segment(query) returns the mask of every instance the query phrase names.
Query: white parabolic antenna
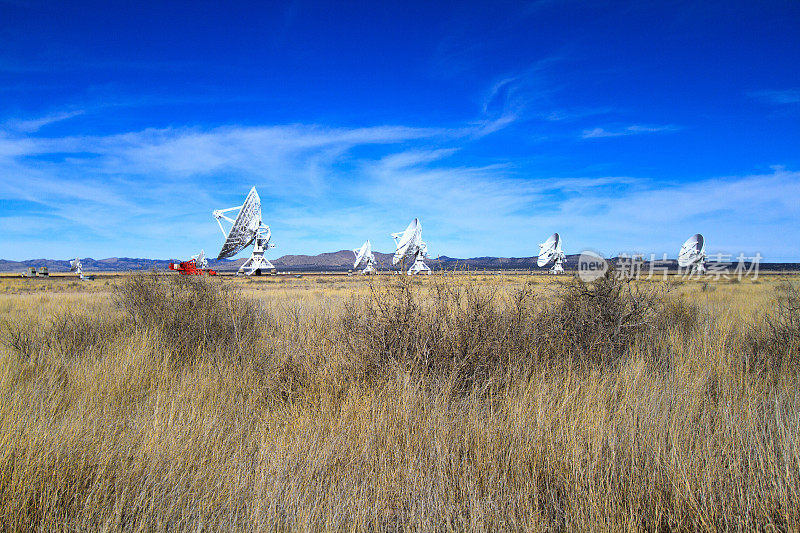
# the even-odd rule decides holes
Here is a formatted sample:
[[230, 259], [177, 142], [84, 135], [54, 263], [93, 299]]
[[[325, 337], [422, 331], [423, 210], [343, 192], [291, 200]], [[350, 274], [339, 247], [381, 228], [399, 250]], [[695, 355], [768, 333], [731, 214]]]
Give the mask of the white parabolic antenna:
[[698, 273], [702, 273], [706, 271], [704, 263], [706, 258], [704, 237], [700, 234], [695, 234], [686, 241], [681, 248], [678, 257], [678, 265], [682, 268], [689, 268], [691, 272]]
[[81, 278], [83, 278], [82, 271], [82, 264], [79, 258], [76, 258], [70, 262], [70, 271], [76, 272]]
[[208, 261], [204, 254], [204, 250], [201, 249], [200, 253], [198, 255], [192, 256], [192, 259], [195, 260], [195, 267], [202, 269], [208, 269]]
[[537, 260], [538, 267], [544, 267], [552, 262], [553, 264], [550, 269], [550, 273], [555, 274], [559, 274], [564, 272], [562, 264], [565, 258], [561, 245], [561, 239], [559, 233], [554, 233], [543, 243], [539, 244], [540, 251]]
[[356, 269], [363, 267], [362, 274], [371, 274], [375, 272], [374, 263], [374, 256], [372, 252], [370, 241], [368, 239], [362, 246], [361, 248], [353, 250], [355, 256], [355, 260], [353, 268]]
[[95, 278], [92, 276], [85, 276], [82, 272], [82, 263], [80, 259], [76, 258], [70, 262], [70, 271], [75, 272], [79, 277], [83, 281], [89, 280], [93, 280]]
[[[225, 238], [223, 245], [217, 259], [221, 259], [233, 257], [252, 243], [254, 247], [250, 257], [239, 269], [236, 274], [259, 275], [274, 268], [272, 264], [263, 256], [267, 248], [274, 248], [274, 244], [270, 244], [271, 233], [270, 228], [262, 223], [261, 200], [254, 186], [249, 192], [242, 205], [230, 208], [213, 211], [213, 215], [217, 221]], [[239, 210], [236, 218], [232, 219], [224, 214], [235, 210]], [[222, 223], [223, 219], [233, 225], [226, 231]]]
[[396, 244], [396, 251], [393, 257], [392, 264], [397, 265], [407, 260], [412, 263], [407, 272], [408, 275], [424, 273], [429, 275], [431, 272], [430, 268], [424, 263], [424, 259], [428, 256], [427, 245], [421, 238], [421, 224], [418, 218], [415, 218], [409, 225], [404, 232], [391, 234]]

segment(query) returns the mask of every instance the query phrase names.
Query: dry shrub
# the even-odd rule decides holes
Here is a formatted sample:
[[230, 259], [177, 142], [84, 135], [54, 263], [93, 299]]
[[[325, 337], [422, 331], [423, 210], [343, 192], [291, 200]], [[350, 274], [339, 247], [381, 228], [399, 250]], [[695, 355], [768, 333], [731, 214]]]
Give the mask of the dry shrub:
[[660, 303], [655, 327], [659, 331], [665, 331], [673, 328], [685, 334], [690, 334], [697, 330], [697, 329], [704, 319], [699, 304], [687, 301], [683, 296], [673, 298], [664, 298]]
[[531, 319], [535, 308], [531, 303], [533, 293], [525, 289], [515, 292], [510, 306], [501, 296], [495, 287], [481, 288], [475, 285], [451, 284], [440, 282], [434, 284], [429, 297], [431, 301], [424, 322], [427, 337], [431, 342], [425, 353], [426, 368], [431, 375], [445, 377], [454, 388], [463, 392], [490, 387], [504, 382], [508, 377], [508, 371], [516, 367], [529, 351], [530, 343], [522, 341], [525, 332], [530, 332]]
[[114, 301], [119, 309], [129, 317], [135, 328], [148, 329], [156, 332], [175, 362], [191, 362], [205, 352], [237, 357], [250, 352], [250, 348], [258, 340], [262, 326], [267, 322], [265, 312], [253, 301], [243, 297], [238, 290], [203, 277], [183, 276], [166, 276], [153, 273], [132, 275], [116, 288]]
[[544, 357], [554, 360], [566, 360], [579, 365], [614, 365], [642, 336], [658, 334], [657, 327], [666, 325], [658, 320], [664, 311], [663, 307], [666, 300], [666, 286], [639, 285], [610, 273], [590, 283], [577, 278], [562, 285], [558, 294], [537, 318], [537, 340]]
[[748, 327], [745, 334], [745, 344], [748, 348], [745, 354], [745, 364], [750, 370], [760, 372], [765, 371], [779, 375], [787, 371], [794, 373], [798, 370], [800, 359], [800, 290], [788, 282], [777, 287], [771, 313], [767, 312]]
[[92, 350], [96, 351], [109, 346], [122, 334], [130, 336], [137, 330], [146, 330], [160, 340], [175, 362], [194, 360], [202, 353], [243, 355], [267, 328], [267, 314], [253, 301], [244, 297], [236, 290], [203, 278], [136, 273], [116, 287], [113, 300], [120, 313], [93, 315], [74, 309], [59, 312], [45, 319], [44, 324], [30, 319], [4, 320], [1, 326], [5, 343], [13, 348], [26, 360], [34, 362], [50, 354], [71, 358]]
[[705, 318], [699, 307], [681, 297], [674, 297], [669, 293], [675, 289], [674, 284], [660, 283], [639, 283], [633, 280], [609, 274], [589, 283], [577, 278], [561, 284], [554, 297], [550, 298], [541, 312], [536, 317], [536, 342], [538, 359], [561, 366], [565, 361], [578, 368], [609, 370], [630, 359], [642, 357], [653, 369], [664, 370], [671, 368], [674, 355], [673, 332], [680, 333], [679, 339], [687, 338]]
[[372, 286], [368, 299], [349, 301], [342, 319], [342, 328], [351, 351], [362, 355], [360, 369], [363, 374], [380, 376], [389, 368], [398, 367], [438, 379], [446, 378], [459, 389], [466, 391], [502, 380], [507, 371], [529, 372], [540, 365], [563, 361], [579, 365], [612, 365], [637, 341], [648, 335], [658, 335], [661, 330], [677, 326], [684, 330], [694, 327], [698, 320], [699, 309], [679, 301], [667, 303], [666, 288], [659, 286], [639, 286], [613, 276], [607, 276], [590, 283], [578, 279], [562, 284], [556, 294], [548, 298], [537, 296], [531, 285], [513, 291], [507, 299], [500, 298], [496, 288], [482, 288], [472, 285], [435, 281], [425, 297], [414, 284], [404, 278], [386, 285]]
[[534, 307], [526, 303], [533, 296], [531, 291], [520, 291], [511, 308], [501, 303], [496, 289], [483, 290], [474, 286], [435, 280], [427, 295], [423, 295], [417, 283], [404, 277], [382, 285], [371, 284], [369, 297], [361, 300], [352, 300], [346, 304], [341, 320], [341, 327], [349, 348], [357, 357], [361, 374], [368, 378], [384, 375], [387, 370], [396, 369], [430, 377], [435, 381], [447, 381], [457, 389], [466, 391], [487, 384], [501, 375], [512, 360], [520, 356], [519, 350], [530, 344], [521, 341], [520, 334], [528, 328], [527, 324]]

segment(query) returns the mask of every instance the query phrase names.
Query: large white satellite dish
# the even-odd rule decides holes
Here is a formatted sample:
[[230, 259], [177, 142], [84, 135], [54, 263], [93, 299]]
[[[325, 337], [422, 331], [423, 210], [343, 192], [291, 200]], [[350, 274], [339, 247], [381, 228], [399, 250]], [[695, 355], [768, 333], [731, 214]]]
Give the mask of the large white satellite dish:
[[695, 234], [686, 241], [681, 248], [678, 257], [678, 265], [682, 268], [688, 268], [691, 273], [699, 274], [706, 271], [704, 263], [706, 258], [704, 237], [700, 234]]
[[550, 269], [550, 273], [555, 274], [560, 274], [564, 272], [562, 264], [564, 262], [565, 256], [561, 247], [561, 239], [559, 233], [554, 233], [543, 243], [539, 244], [540, 251], [537, 260], [537, 266], [543, 267], [552, 262], [553, 264]]
[[353, 250], [355, 256], [355, 260], [353, 268], [356, 269], [363, 267], [362, 274], [371, 274], [375, 272], [374, 264], [375, 260], [371, 247], [371, 242], [368, 240], [358, 249]]
[[432, 270], [424, 263], [424, 259], [428, 257], [427, 244], [422, 240], [421, 235], [422, 228], [419, 219], [415, 218], [409, 225], [404, 232], [391, 234], [396, 244], [396, 251], [393, 257], [392, 264], [397, 265], [403, 262], [407, 259], [412, 263], [407, 272], [408, 275], [424, 273], [430, 275]]
[[[224, 236], [225, 240], [217, 259], [233, 257], [252, 243], [254, 247], [250, 257], [239, 269], [237, 274], [258, 275], [274, 269], [273, 265], [263, 256], [267, 248], [274, 248], [275, 245], [270, 243], [271, 229], [262, 223], [261, 200], [254, 186], [249, 192], [243, 204], [235, 207], [213, 211], [213, 215], [217, 221]], [[234, 210], [239, 210], [236, 218], [232, 219], [224, 214]], [[223, 219], [232, 224], [231, 228], [226, 231], [221, 221]]]

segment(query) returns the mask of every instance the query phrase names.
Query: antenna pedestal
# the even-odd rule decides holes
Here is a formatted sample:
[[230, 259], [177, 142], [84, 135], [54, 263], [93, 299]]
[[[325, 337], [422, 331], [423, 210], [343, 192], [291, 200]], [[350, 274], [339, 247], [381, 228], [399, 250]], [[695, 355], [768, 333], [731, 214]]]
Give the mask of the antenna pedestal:
[[366, 275], [375, 274], [376, 270], [373, 265], [371, 261], [361, 272], [362, 275]]
[[556, 275], [564, 273], [563, 265], [564, 259], [564, 253], [559, 251], [556, 260], [550, 270], [550, 273]]
[[265, 242], [265, 239], [260, 236], [255, 239], [253, 251], [250, 257], [240, 267], [237, 272], [237, 275], [245, 275], [249, 276], [270, 273], [274, 268], [271, 262], [264, 257], [265, 249], [270, 246]]
[[408, 270], [406, 275], [413, 275], [422, 274], [431, 275], [431, 269], [424, 263], [424, 259], [422, 255], [418, 255], [414, 262]]
[[250, 258], [241, 266], [237, 272], [237, 275], [246, 275], [248, 276], [265, 274], [270, 272], [275, 268], [268, 260], [264, 258], [263, 253], [258, 254], [254, 251]]
[[691, 265], [687, 268], [687, 272], [688, 276], [693, 277], [700, 277], [707, 272], [704, 263], [700, 262], [699, 263], [695, 263]]

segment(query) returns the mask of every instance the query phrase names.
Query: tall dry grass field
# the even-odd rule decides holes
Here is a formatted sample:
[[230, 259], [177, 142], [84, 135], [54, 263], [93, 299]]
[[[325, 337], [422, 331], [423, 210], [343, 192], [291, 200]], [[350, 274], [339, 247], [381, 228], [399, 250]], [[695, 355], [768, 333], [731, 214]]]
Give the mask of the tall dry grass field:
[[541, 277], [451, 277], [408, 280], [404, 277], [231, 280], [142, 275], [83, 283], [61, 280], [4, 280], [0, 285], [0, 520], [5, 530], [507, 530], [800, 529], [800, 314], [798, 293], [790, 279], [763, 278], [757, 283], [623, 283], [607, 278], [589, 285]]

